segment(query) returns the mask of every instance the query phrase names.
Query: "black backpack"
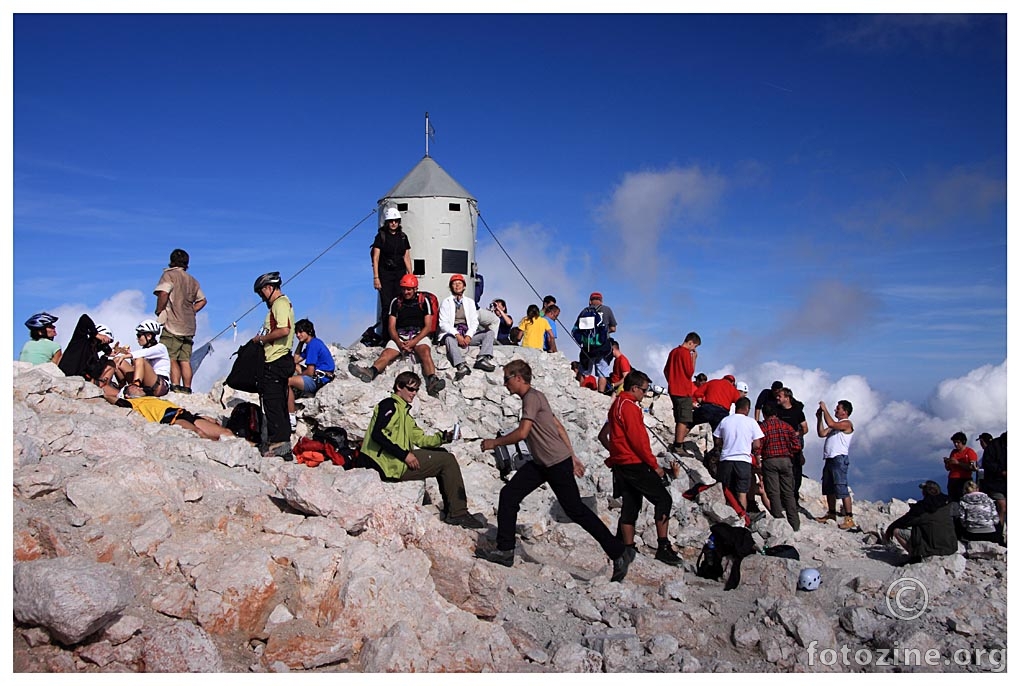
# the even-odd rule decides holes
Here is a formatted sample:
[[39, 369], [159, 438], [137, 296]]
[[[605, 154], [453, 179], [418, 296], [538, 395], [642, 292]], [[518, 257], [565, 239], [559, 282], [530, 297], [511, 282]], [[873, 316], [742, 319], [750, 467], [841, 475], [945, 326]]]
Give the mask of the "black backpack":
[[592, 306], [587, 306], [579, 314], [571, 335], [579, 345], [583, 357], [593, 360], [601, 359], [611, 352], [608, 326], [605, 320], [605, 314], [602, 310]]
[[714, 541], [714, 536], [710, 536], [708, 541], [704, 545], [696, 563], [696, 574], [698, 577], [715, 580], [719, 580], [723, 574], [722, 557], [716, 549]]
[[352, 441], [347, 432], [343, 427], [327, 427], [313, 432], [311, 440], [329, 444], [344, 458], [343, 469], [350, 469], [357, 465], [360, 452], [360, 441]]
[[757, 552], [751, 532], [747, 528], [736, 527], [720, 522], [712, 525], [710, 529], [714, 538], [717, 552], [723, 556], [732, 555], [735, 559], [729, 576], [724, 586], [724, 590], [731, 590], [737, 587], [740, 581], [740, 566], [743, 558]]
[[764, 552], [764, 555], [796, 560], [800, 560], [799, 552], [797, 550], [794, 546], [783, 544], [773, 546], [771, 547], [767, 547]]
[[261, 443], [264, 423], [264, 415], [260, 406], [250, 402], [243, 402], [234, 407], [225, 425], [235, 436], [241, 437], [253, 443]]
[[259, 383], [264, 371], [265, 363], [265, 354], [263, 344], [251, 340], [240, 347], [234, 354], [236, 358], [230, 371], [224, 382], [225, 385], [242, 392], [258, 393]]

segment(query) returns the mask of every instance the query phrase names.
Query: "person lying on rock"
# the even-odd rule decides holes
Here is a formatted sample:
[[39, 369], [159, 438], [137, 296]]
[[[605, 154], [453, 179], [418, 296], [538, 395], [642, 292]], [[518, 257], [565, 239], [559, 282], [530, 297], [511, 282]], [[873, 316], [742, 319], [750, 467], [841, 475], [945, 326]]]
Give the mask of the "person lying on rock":
[[[384, 481], [412, 481], [436, 477], [443, 500], [445, 523], [471, 529], [482, 529], [484, 525], [468, 511], [466, 493], [460, 468], [453, 453], [438, 448], [444, 443], [452, 440], [452, 432], [425, 433], [416, 423], [409, 413], [410, 405], [421, 387], [421, 378], [413, 371], [404, 371], [395, 377], [392, 395], [384, 399], [376, 406], [363, 440], [360, 455], [368, 459], [367, 466], [376, 470]], [[412, 451], [411, 445], [421, 446]]]
[[200, 437], [215, 441], [224, 436], [233, 436], [232, 432], [214, 420], [194, 414], [168, 401], [146, 395], [144, 390], [134, 385], [128, 385], [123, 390], [124, 397], [120, 397], [120, 390], [111, 384], [103, 387], [104, 398], [111, 404], [135, 410], [150, 422], [183, 427], [198, 434]]
[[622, 581], [636, 556], [636, 550], [625, 545], [613, 535], [597, 515], [582, 502], [575, 477], [583, 476], [585, 467], [575, 454], [565, 428], [553, 413], [546, 395], [531, 386], [532, 368], [523, 360], [515, 359], [503, 367], [504, 384], [509, 392], [520, 397], [523, 402], [519, 427], [510, 433], [482, 441], [481, 449], [486, 452], [502, 445], [513, 445], [522, 440], [526, 442], [533, 459], [524, 463], [500, 492], [497, 517], [498, 527], [495, 550], [477, 548], [475, 555], [484, 560], [509, 567], [514, 563], [517, 518], [522, 500], [544, 484], [548, 484], [566, 515], [596, 540], [613, 563], [612, 581]]

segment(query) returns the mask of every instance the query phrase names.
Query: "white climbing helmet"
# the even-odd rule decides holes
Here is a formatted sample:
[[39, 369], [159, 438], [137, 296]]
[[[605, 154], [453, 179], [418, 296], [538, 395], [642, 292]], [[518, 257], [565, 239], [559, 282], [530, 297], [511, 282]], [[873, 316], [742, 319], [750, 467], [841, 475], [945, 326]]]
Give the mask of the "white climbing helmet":
[[393, 220], [401, 220], [401, 215], [399, 211], [394, 207], [388, 207], [384, 210], [383, 217], [384, 221]]
[[810, 591], [817, 590], [821, 583], [821, 576], [819, 571], [814, 568], [802, 569], [800, 573], [797, 586], [798, 590]]
[[104, 335], [110, 337], [112, 340], [114, 337], [112, 331], [107, 327], [101, 324], [96, 324], [96, 331], [97, 335]]
[[145, 333], [150, 333], [156, 335], [160, 334], [161, 326], [156, 320], [149, 319], [143, 321], [136, 326], [136, 334]]

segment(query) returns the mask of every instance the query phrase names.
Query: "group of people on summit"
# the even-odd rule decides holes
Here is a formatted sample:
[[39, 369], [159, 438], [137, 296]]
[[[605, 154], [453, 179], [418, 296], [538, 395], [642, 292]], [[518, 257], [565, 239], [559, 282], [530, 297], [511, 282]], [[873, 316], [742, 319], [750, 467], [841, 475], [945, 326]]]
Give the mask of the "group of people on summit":
[[[519, 425], [512, 431], [480, 442], [483, 452], [525, 441], [531, 456], [500, 491], [495, 548], [478, 547], [476, 556], [507, 567], [514, 563], [517, 513], [525, 496], [547, 483], [567, 515], [596, 540], [613, 564], [613, 581], [622, 580], [636, 555], [635, 527], [644, 498], [652, 504], [657, 540], [655, 559], [670, 566], [682, 563], [667, 535], [673, 501], [666, 486], [666, 470], [652, 450], [640, 402], [667, 389], [676, 423], [670, 453], [695, 455], [686, 438], [694, 424], [707, 424], [716, 440], [705, 464], [742, 511], [764, 516], [757, 506], [757, 496], [774, 518], [785, 517], [795, 532], [800, 526], [799, 493], [805, 460], [803, 439], [809, 430], [803, 404], [779, 380], [760, 393], [752, 408], [747, 385], [730, 374], [713, 380], [695, 370], [702, 338], [693, 330], [669, 354], [663, 371], [668, 389], [654, 387], [647, 373], [634, 369], [613, 337], [619, 323], [599, 292], [592, 292], [569, 333], [580, 351], [571, 367], [580, 384], [615, 397], [598, 439], [608, 453], [614, 495], [623, 503], [615, 535], [581, 499], [575, 479], [586, 472], [544, 393], [532, 386], [532, 369], [526, 361], [516, 358], [502, 367], [504, 387], [523, 401]], [[447, 384], [437, 373], [432, 353], [435, 345], [445, 352], [457, 383], [474, 371], [495, 372], [493, 345], [518, 345], [555, 352], [559, 309], [553, 296], [546, 296], [541, 309], [533, 304], [516, 327], [502, 299], [482, 310], [466, 293], [466, 277], [454, 273], [449, 280], [450, 294], [442, 300], [422, 291], [411, 269], [410, 246], [398, 210], [389, 207], [371, 249], [374, 287], [379, 291], [383, 348], [371, 366], [349, 365], [350, 375], [370, 383], [397, 359], [408, 355], [420, 361], [423, 378], [408, 370], [396, 375], [391, 394], [376, 406], [361, 446], [358, 466], [374, 468], [385, 481], [438, 479], [446, 523], [472, 529], [485, 526], [471, 511], [456, 456], [441, 447], [455, 438], [452, 432], [425, 433], [408, 413], [421, 387], [435, 397]], [[54, 342], [57, 318], [42, 311], [25, 322], [32, 336], [21, 351], [22, 361], [57, 363], [66, 374], [84, 376], [103, 388], [107, 401], [134, 408], [151, 421], [176, 424], [213, 440], [231, 433], [218, 423], [161, 399], [170, 392], [191, 393], [194, 317], [207, 303], [200, 286], [188, 272], [189, 254], [176, 248], [154, 290], [156, 319], [147, 319], [136, 326], [137, 348], [118, 345], [109, 329], [82, 315], [66, 352]], [[293, 304], [283, 292], [279, 271], [258, 276], [252, 288], [268, 307], [263, 325], [252, 340], [263, 352], [258, 390], [268, 432], [263, 454], [291, 460], [296, 395], [312, 395], [335, 378], [335, 361], [308, 319], [295, 320]], [[961, 432], [953, 436], [954, 450], [946, 459], [948, 498], [933, 481], [921, 485], [924, 498], [886, 532], [913, 556], [945, 553], [943, 505], [955, 500], [959, 535], [1000, 540], [1005, 519], [1005, 433], [998, 440], [984, 433], [980, 439], [985, 451], [982, 482], [976, 485], [977, 457]], [[838, 528], [854, 529], [853, 503], [848, 484], [850, 446], [855, 432], [852, 402], [843, 399], [831, 411], [824, 401], [817, 403], [815, 430], [824, 439], [822, 485], [828, 511], [821, 521], [843, 519]], [[466, 355], [472, 346], [479, 349], [471, 367]]]

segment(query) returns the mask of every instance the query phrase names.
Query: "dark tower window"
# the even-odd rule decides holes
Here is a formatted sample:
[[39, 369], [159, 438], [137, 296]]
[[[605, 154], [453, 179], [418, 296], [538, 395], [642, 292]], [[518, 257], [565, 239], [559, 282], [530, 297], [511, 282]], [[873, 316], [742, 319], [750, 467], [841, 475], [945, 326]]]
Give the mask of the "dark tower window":
[[468, 251], [462, 250], [443, 249], [442, 254], [442, 273], [458, 273], [463, 274], [468, 273], [469, 262], [468, 259]]
[[425, 259], [413, 259], [413, 274], [417, 276], [423, 276], [425, 273]]
[[461, 209], [460, 203], [449, 203], [449, 211], [459, 212]]
[[402, 212], [406, 212], [408, 209], [408, 203], [398, 203], [397, 206], [398, 211]]

